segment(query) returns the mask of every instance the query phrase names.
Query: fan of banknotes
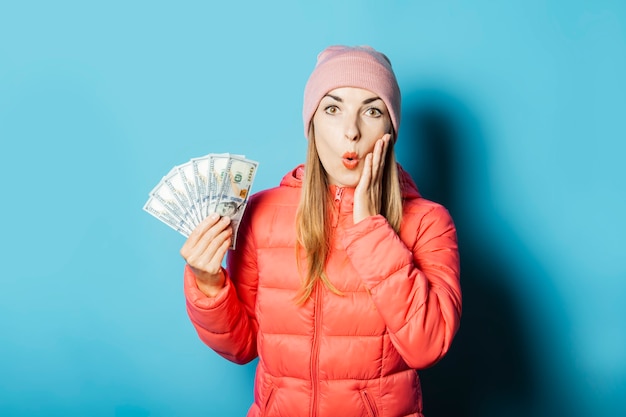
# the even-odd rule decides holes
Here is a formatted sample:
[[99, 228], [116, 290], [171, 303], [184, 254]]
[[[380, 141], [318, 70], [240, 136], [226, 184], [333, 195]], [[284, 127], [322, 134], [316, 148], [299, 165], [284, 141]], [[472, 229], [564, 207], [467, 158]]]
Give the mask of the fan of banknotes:
[[150, 214], [186, 237], [209, 214], [214, 213], [230, 217], [233, 229], [232, 250], [235, 246], [238, 226], [246, 206], [257, 168], [258, 162], [247, 159], [244, 155], [235, 155], [227, 153], [211, 154], [192, 159], [186, 163], [174, 167], [151, 191], [143, 209]]

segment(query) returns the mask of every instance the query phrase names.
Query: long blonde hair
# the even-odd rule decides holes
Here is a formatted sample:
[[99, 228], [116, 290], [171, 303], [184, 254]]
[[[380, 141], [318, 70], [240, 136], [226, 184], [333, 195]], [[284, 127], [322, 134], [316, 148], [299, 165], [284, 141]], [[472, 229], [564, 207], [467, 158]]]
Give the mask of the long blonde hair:
[[[297, 304], [303, 304], [311, 295], [318, 281], [322, 282], [329, 290], [337, 294], [342, 294], [330, 281], [325, 272], [325, 267], [330, 251], [330, 243], [332, 235], [332, 228], [330, 222], [332, 203], [332, 197], [328, 190], [329, 184], [327, 174], [322, 165], [317, 151], [313, 124], [311, 123], [301, 197], [296, 216], [296, 231], [297, 235], [296, 254], [299, 268], [302, 272], [301, 263], [304, 254], [306, 262], [306, 273], [303, 278], [303, 283], [297, 299]], [[402, 198], [400, 182], [393, 144], [395, 140], [392, 132], [392, 137], [389, 143], [383, 173], [383, 179], [381, 213], [387, 220], [393, 229], [398, 233], [402, 219]]]

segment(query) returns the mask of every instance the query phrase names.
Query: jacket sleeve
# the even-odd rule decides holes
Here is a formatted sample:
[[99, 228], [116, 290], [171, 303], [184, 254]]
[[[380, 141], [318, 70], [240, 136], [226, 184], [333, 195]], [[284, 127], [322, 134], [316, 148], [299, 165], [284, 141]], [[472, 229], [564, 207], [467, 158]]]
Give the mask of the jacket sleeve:
[[189, 267], [185, 266], [184, 279], [184, 289], [188, 314], [201, 340], [218, 354], [235, 363], [244, 364], [253, 360], [257, 355], [256, 337], [258, 326], [254, 313], [254, 307], [256, 296], [256, 269], [252, 267], [250, 263], [252, 258], [243, 254], [254, 252], [247, 244], [245, 232], [240, 229], [237, 249], [228, 253], [228, 270], [243, 258], [247, 258], [249, 262], [244, 268], [238, 267], [237, 272], [243, 270], [249, 273], [245, 276], [248, 281], [234, 281], [230, 272], [224, 271], [226, 275], [225, 287], [213, 298], [205, 296], [197, 287], [195, 276]]
[[[393, 230], [384, 217], [380, 215], [361, 221], [349, 230], [344, 241], [348, 255], [371, 295], [373, 301], [386, 324], [392, 342], [407, 364], [416, 369], [422, 369], [433, 365], [447, 353], [460, 323], [462, 305], [461, 298], [459, 257], [456, 230], [448, 211], [442, 205], [434, 205], [419, 219], [408, 219], [401, 232], [403, 239]], [[415, 242], [410, 249], [404, 242]]]

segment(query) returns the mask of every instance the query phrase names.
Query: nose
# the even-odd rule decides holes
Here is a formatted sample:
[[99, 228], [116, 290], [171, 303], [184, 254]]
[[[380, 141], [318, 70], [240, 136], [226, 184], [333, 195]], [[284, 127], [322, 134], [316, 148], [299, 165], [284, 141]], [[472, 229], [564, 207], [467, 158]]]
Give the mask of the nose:
[[354, 116], [355, 117], [346, 117], [345, 119], [344, 134], [346, 138], [350, 141], [356, 141], [360, 139], [360, 130], [358, 117]]

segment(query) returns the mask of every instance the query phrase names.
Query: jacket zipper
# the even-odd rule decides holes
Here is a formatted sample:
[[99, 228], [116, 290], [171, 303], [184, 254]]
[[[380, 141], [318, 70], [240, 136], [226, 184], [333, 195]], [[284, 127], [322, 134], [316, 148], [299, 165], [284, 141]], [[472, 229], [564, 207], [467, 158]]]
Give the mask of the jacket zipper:
[[272, 385], [269, 393], [268, 394], [263, 410], [262, 416], [266, 416], [268, 412], [273, 401], [272, 401], [276, 390], [276, 386]]
[[341, 204], [342, 196], [344, 188], [337, 187], [335, 193], [334, 201], [336, 208], [336, 212], [334, 218], [333, 224], [333, 228], [336, 228], [338, 224], [339, 220], [339, 207]]
[[[319, 282], [318, 282], [315, 287], [313, 295], [315, 304], [314, 305], [314, 327], [313, 342], [311, 358], [311, 371], [312, 393], [311, 417], [317, 416], [317, 407], [319, 392], [318, 380], [320, 332], [322, 316], [322, 312], [321, 308], [322, 304], [322, 293]], [[334, 201], [336, 206], [339, 206], [341, 202], [343, 192], [343, 188], [338, 187], [335, 192]], [[339, 210], [337, 210], [334, 221], [333, 227], [337, 226], [339, 218]]]
[[320, 285], [318, 281], [313, 292], [315, 304], [314, 309], [315, 320], [314, 324], [313, 345], [311, 359], [311, 370], [312, 392], [311, 416], [313, 417], [317, 416], [317, 406], [319, 391], [318, 383], [319, 361], [319, 353], [321, 318], [321, 299], [322, 293], [320, 290]]
[[343, 188], [339, 187], [337, 187], [335, 194], [335, 202], [340, 202], [343, 192]]
[[361, 390], [360, 393], [365, 407], [368, 414], [368, 417], [376, 417], [377, 415], [377, 411], [375, 405], [366, 390]]

